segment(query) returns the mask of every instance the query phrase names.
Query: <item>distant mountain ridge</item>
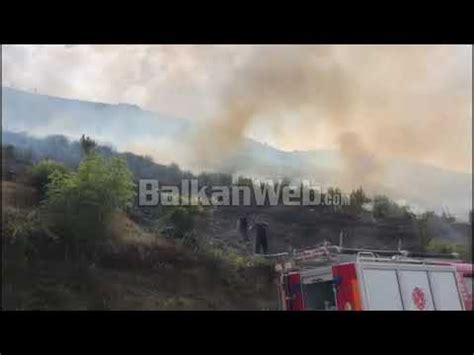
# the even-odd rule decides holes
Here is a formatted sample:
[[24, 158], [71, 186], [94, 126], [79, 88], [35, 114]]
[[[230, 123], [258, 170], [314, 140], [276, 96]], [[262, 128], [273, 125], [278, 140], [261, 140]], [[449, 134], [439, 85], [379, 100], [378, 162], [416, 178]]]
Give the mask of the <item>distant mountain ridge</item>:
[[[76, 140], [82, 134], [89, 135], [103, 144], [110, 144], [120, 151], [129, 150], [138, 145], [162, 147], [179, 147], [184, 132], [192, 128], [192, 122], [144, 110], [135, 105], [125, 104], [111, 104], [62, 98], [31, 93], [2, 86], [2, 130], [14, 132], [26, 132], [30, 135], [43, 137], [56, 134], [61, 134]], [[432, 209], [440, 213], [446, 206], [454, 214], [463, 219], [467, 218], [469, 209], [472, 209], [472, 175], [445, 170], [424, 164], [393, 159], [387, 162], [384, 183], [378, 188], [379, 192], [388, 194], [392, 198], [405, 201], [416, 208]], [[245, 139], [236, 153], [217, 164], [213, 169], [222, 172], [260, 176], [314, 177], [323, 184], [331, 184], [340, 173], [341, 157], [337, 151], [326, 150], [286, 152], [251, 139]]]
[[[67, 136], [73, 136], [77, 139], [82, 133], [92, 136], [98, 140], [112, 143], [117, 146], [123, 146], [128, 143], [133, 143], [137, 136], [149, 136], [153, 137], [167, 135], [173, 135], [187, 127], [186, 121], [157, 114], [143, 110], [137, 106], [126, 104], [105, 104], [96, 102], [68, 99], [30, 93], [14, 89], [2, 87], [2, 119], [3, 129], [15, 132], [25, 131], [33, 135], [45, 136], [51, 134], [63, 134]], [[133, 137], [129, 141], [127, 137]]]

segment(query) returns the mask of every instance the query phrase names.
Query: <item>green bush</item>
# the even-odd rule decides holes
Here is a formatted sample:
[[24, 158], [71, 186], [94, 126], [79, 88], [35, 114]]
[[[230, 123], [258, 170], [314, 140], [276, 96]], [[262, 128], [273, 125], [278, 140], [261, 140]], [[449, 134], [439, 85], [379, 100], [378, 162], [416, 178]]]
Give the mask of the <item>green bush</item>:
[[191, 212], [184, 208], [176, 208], [171, 214], [169, 218], [170, 221], [177, 230], [179, 234], [183, 235], [188, 232], [192, 230], [194, 226], [194, 217]]
[[106, 159], [95, 153], [90, 153], [81, 163], [76, 173], [63, 173], [56, 170], [51, 176], [51, 181], [48, 187], [46, 209], [49, 215], [52, 229], [58, 234], [75, 244], [82, 242], [95, 241], [106, 236], [107, 232], [106, 228], [109, 221], [115, 211], [122, 210], [130, 206], [135, 194], [135, 190], [132, 175], [123, 160], [118, 158]]
[[171, 206], [167, 207], [165, 214], [163, 218], [164, 223], [169, 224], [173, 229], [173, 233], [175, 237], [181, 238], [193, 231], [197, 220], [198, 216], [203, 215], [202, 207], [196, 206], [190, 205], [192, 206]]
[[61, 164], [51, 160], [44, 160], [36, 164], [32, 169], [32, 184], [38, 191], [42, 199], [46, 196], [47, 185], [50, 181], [50, 178], [53, 173], [56, 172], [64, 174], [68, 171], [65, 166]]

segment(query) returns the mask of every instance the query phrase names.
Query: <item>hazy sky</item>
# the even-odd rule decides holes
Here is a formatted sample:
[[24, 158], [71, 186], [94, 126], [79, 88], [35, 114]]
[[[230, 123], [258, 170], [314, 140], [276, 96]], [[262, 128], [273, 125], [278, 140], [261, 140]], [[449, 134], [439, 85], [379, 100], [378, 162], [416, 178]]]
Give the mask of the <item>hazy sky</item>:
[[[250, 136], [286, 150], [340, 148], [350, 153], [355, 149], [379, 157], [393, 156], [411, 159], [458, 171], [472, 172], [472, 46], [2, 46], [2, 85], [63, 97], [111, 103], [123, 102], [136, 104], [145, 109], [198, 121], [206, 127], [211, 127], [217, 145], [231, 145], [243, 136]], [[357, 141], [355, 145], [340, 137], [352, 137]]]

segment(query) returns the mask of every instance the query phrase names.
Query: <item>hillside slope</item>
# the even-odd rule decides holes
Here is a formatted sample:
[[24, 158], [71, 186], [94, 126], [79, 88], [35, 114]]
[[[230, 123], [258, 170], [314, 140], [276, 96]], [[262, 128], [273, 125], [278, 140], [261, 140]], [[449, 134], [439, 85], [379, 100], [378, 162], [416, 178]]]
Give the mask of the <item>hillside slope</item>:
[[278, 309], [278, 300], [271, 265], [253, 258], [245, 258], [212, 249], [193, 250], [178, 241], [145, 231], [142, 227], [133, 222], [124, 214], [117, 214], [111, 227], [115, 229], [115, 238], [104, 243], [94, 253], [94, 258], [70, 258], [61, 245], [44, 231], [38, 218], [37, 202], [32, 199], [20, 206], [16, 201], [25, 199], [25, 195], [34, 193], [34, 189], [2, 180], [2, 196], [9, 196], [2, 201], [2, 245], [3, 249], [2, 268], [3, 272], [2, 283], [3, 308], [9, 310], [241, 310]]

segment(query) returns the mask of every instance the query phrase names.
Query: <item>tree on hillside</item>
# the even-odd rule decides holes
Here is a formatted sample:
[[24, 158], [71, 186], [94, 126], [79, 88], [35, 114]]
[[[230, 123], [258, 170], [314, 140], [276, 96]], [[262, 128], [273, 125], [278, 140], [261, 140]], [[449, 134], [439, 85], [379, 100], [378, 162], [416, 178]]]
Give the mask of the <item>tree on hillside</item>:
[[107, 225], [114, 212], [125, 209], [130, 206], [135, 194], [135, 187], [132, 176], [124, 160], [118, 158], [106, 159], [95, 153], [90, 153], [81, 163], [77, 171], [73, 173], [64, 173], [56, 170], [51, 176], [51, 182], [48, 186], [46, 207], [53, 229], [67, 241], [76, 246], [83, 242], [93, 242], [107, 235]]
[[358, 214], [362, 212], [363, 210], [363, 206], [366, 204], [371, 202], [371, 199], [366, 195], [364, 190], [360, 186], [357, 190], [353, 190], [350, 195], [350, 204], [348, 205], [348, 209], [353, 212]]
[[87, 135], [87, 137], [83, 134], [80, 140], [81, 149], [84, 155], [88, 155], [97, 147], [97, 143], [89, 137]]

